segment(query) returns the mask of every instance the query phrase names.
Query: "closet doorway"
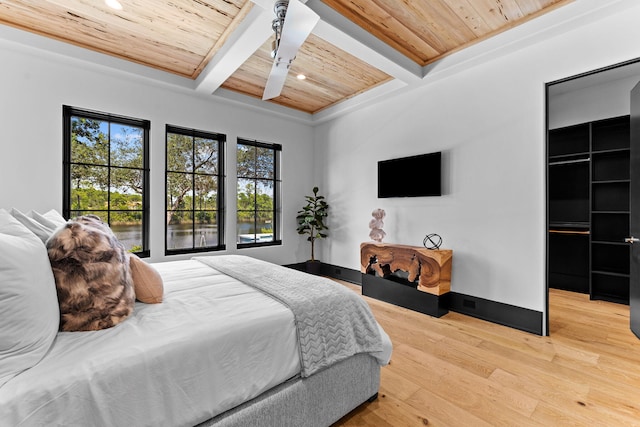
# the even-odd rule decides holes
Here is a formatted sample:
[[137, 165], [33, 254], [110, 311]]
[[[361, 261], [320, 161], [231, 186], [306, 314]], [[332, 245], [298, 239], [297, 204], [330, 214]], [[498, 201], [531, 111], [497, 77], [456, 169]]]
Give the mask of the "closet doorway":
[[[634, 245], [634, 237], [640, 238], [640, 220], [635, 228], [633, 218], [640, 218], [640, 152], [640, 140], [632, 144], [632, 127], [631, 91], [640, 81], [640, 59], [549, 83], [547, 90], [547, 289], [559, 289], [585, 295], [590, 300], [602, 300], [625, 305], [631, 304], [631, 323], [636, 335], [640, 335], [640, 267], [634, 264], [640, 261], [640, 240]], [[549, 323], [549, 296], [547, 302], [547, 332], [554, 329]], [[640, 122], [636, 125], [635, 138], [640, 138]], [[640, 121], [640, 86], [638, 86], [638, 115]], [[633, 316], [635, 306], [639, 316]], [[634, 230], [639, 236], [631, 235]]]

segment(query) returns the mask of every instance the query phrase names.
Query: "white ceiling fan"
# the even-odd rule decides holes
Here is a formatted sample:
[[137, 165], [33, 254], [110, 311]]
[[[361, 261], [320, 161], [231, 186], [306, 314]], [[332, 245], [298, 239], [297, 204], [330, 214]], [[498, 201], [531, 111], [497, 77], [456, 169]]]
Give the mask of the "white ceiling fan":
[[319, 16], [308, 7], [298, 0], [276, 0], [274, 4], [269, 0], [252, 0], [257, 4], [268, 9], [272, 3], [276, 18], [271, 22], [275, 35], [272, 54], [274, 61], [261, 99], [266, 100], [279, 96], [283, 87], [290, 67], [299, 49], [311, 32], [319, 20]]

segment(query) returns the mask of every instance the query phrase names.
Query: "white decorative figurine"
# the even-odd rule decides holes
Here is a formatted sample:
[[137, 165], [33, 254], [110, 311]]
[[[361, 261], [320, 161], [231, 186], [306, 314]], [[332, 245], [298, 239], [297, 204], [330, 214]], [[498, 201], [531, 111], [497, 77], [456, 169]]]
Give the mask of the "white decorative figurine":
[[375, 209], [372, 213], [373, 219], [370, 221], [369, 226], [371, 229], [369, 236], [373, 241], [381, 242], [386, 235], [386, 234], [382, 228], [384, 226], [383, 219], [387, 213], [382, 209]]

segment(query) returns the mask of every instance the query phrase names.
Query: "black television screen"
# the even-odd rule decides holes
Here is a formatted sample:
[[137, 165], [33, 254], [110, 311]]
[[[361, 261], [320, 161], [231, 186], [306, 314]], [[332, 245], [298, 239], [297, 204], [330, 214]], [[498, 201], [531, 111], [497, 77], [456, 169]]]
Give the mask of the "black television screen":
[[378, 198], [407, 197], [441, 196], [441, 152], [437, 152], [422, 155], [378, 161]]

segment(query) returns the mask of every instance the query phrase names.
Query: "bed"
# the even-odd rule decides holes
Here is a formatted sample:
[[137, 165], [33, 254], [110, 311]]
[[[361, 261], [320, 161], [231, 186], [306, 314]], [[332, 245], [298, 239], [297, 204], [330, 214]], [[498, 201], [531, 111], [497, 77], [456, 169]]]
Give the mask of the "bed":
[[[158, 305], [136, 302], [134, 311], [125, 321], [111, 328], [87, 332], [56, 332], [53, 342], [38, 362], [7, 380], [0, 387], [0, 426], [248, 426], [328, 426], [378, 393], [381, 366], [389, 362], [392, 347], [389, 338], [376, 321], [360, 296], [332, 281], [244, 256], [222, 255], [153, 264], [164, 283], [164, 301]], [[283, 293], [299, 294], [292, 300]]]

